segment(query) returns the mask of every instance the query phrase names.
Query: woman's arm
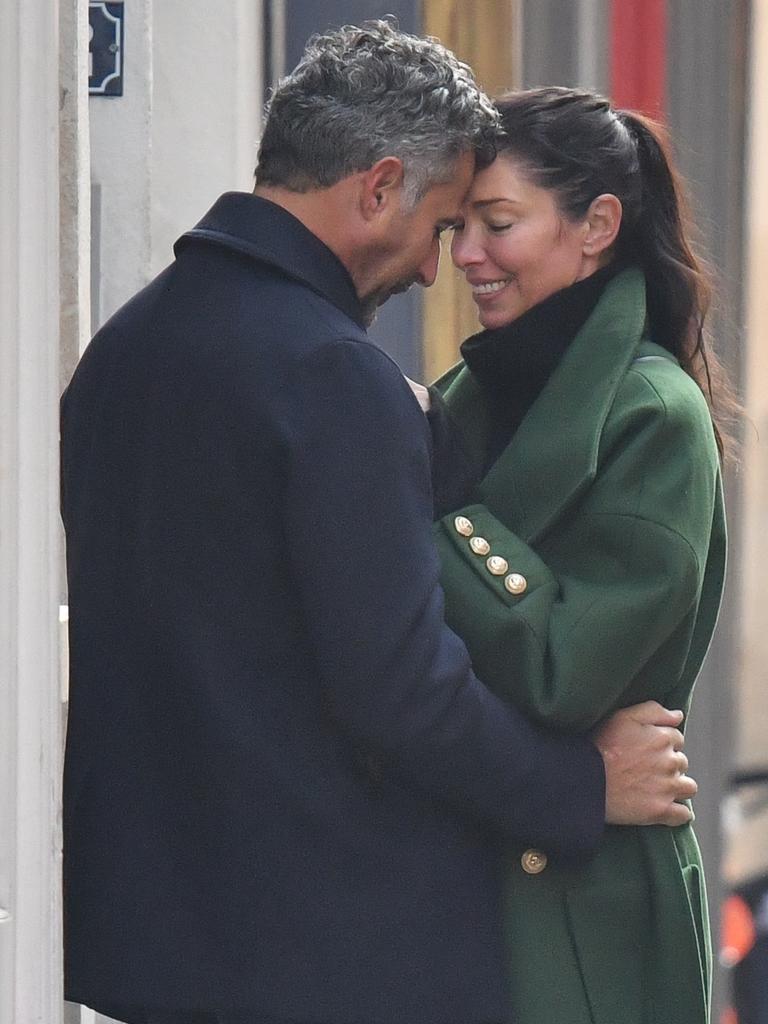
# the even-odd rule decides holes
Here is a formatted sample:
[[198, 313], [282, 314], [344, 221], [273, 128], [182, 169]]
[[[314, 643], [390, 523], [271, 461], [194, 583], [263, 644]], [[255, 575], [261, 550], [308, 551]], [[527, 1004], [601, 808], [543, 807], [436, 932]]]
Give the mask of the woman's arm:
[[507, 510], [486, 504], [469, 504], [442, 518], [436, 528], [448, 622], [467, 644], [477, 673], [492, 688], [538, 720], [568, 729], [587, 730], [616, 707], [652, 697], [661, 701], [673, 691], [688, 655], [704, 577], [717, 503], [717, 458], [705, 407], [687, 387], [669, 396], [646, 372], [632, 370], [604, 429], [599, 471], [587, 494], [532, 548], [506, 522]]

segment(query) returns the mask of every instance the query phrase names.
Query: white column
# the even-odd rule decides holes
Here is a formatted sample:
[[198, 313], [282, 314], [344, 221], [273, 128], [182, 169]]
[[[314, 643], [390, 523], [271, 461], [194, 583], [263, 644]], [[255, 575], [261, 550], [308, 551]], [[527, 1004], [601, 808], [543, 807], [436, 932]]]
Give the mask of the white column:
[[3, 0], [0, 36], [0, 372], [0, 821], [0, 1020], [5, 1024], [60, 1024], [62, 1012], [61, 974], [59, 793], [61, 724], [58, 677], [58, 519], [57, 420], [59, 321], [59, 31], [57, 2], [21, 4]]

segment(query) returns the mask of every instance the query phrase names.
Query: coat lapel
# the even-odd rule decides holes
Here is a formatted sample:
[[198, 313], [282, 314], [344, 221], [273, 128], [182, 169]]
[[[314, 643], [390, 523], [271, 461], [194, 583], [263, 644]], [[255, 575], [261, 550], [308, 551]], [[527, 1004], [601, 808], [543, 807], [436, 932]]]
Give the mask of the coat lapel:
[[463, 446], [479, 468], [486, 459], [485, 451], [490, 428], [490, 423], [486, 406], [480, 387], [463, 363], [458, 363], [434, 383], [441, 393], [449, 408], [451, 419], [460, 426]]
[[[638, 269], [623, 270], [608, 284], [595, 310], [569, 347], [553, 375], [523, 421], [513, 439], [480, 484], [479, 499], [528, 542], [538, 538], [591, 483], [596, 473], [601, 432], [619, 386], [642, 338], [646, 316], [644, 276]], [[452, 370], [439, 383], [451, 413], [477, 457], [482, 458], [490, 426], [480, 388], [465, 367], [458, 371]]]

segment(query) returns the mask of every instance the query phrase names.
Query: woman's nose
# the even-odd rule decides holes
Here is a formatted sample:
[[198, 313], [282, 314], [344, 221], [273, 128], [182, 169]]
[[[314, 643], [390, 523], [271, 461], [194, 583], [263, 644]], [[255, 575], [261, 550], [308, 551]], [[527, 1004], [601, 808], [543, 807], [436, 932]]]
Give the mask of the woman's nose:
[[454, 232], [451, 247], [451, 257], [454, 264], [459, 270], [465, 270], [471, 266], [477, 265], [483, 262], [485, 255], [482, 249], [473, 238], [471, 233], [464, 229]]

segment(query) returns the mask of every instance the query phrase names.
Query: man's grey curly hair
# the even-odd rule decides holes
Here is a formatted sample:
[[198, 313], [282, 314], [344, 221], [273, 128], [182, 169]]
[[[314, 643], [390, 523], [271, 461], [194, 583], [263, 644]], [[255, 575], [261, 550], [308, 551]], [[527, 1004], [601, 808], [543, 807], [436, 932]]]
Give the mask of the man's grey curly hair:
[[473, 150], [479, 167], [487, 165], [494, 157], [498, 123], [496, 109], [475, 82], [471, 69], [435, 39], [418, 37], [401, 32], [388, 21], [378, 20], [312, 37], [297, 68], [278, 83], [269, 102], [256, 171], [256, 185], [276, 185], [298, 192], [328, 187], [357, 171], [366, 170], [384, 156], [397, 156], [403, 161], [405, 198], [412, 207], [433, 185], [449, 181], [459, 155]]

